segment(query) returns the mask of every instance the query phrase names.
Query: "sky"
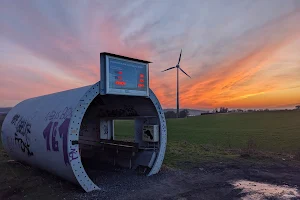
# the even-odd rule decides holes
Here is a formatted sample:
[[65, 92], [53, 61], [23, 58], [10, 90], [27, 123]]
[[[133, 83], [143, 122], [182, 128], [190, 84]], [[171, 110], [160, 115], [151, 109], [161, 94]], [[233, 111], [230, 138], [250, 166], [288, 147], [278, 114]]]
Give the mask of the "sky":
[[300, 103], [300, 0], [294, 0], [179, 0], [86, 0], [58, 0], [44, 1], [2, 0], [0, 8], [0, 107], [10, 107], [26, 99], [34, 97], [93, 84], [100, 80], [100, 52], [107, 52], [152, 61], [149, 67], [150, 75], [150, 86], [164, 108], [176, 108], [176, 70], [161, 71], [177, 64], [180, 51], [182, 48], [181, 68], [190, 75], [191, 79], [180, 72], [180, 108], [207, 109], [207, 110], [225, 106], [231, 108], [291, 108]]

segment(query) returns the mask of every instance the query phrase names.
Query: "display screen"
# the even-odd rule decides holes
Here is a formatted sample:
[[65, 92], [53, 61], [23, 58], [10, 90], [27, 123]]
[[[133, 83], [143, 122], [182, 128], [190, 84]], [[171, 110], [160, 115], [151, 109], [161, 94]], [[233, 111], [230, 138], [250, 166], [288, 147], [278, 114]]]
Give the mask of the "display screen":
[[141, 96], [148, 96], [148, 86], [149, 88], [148, 79], [148, 64], [140, 62], [107, 56], [106, 61], [107, 86], [107, 93], [118, 94], [136, 95]]

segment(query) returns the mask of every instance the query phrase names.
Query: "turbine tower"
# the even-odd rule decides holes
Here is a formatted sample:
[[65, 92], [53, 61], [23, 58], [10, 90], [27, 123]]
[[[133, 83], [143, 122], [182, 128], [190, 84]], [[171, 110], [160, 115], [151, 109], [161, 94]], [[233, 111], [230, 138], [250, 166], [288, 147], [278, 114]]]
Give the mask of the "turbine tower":
[[177, 118], [179, 118], [179, 69], [186, 75], [191, 78], [181, 67], [180, 69], [180, 63], [182, 51], [182, 48], [180, 54], [179, 58], [178, 63], [176, 66], [168, 68], [168, 69], [161, 71], [164, 72], [168, 70], [170, 70], [174, 68], [177, 68]]

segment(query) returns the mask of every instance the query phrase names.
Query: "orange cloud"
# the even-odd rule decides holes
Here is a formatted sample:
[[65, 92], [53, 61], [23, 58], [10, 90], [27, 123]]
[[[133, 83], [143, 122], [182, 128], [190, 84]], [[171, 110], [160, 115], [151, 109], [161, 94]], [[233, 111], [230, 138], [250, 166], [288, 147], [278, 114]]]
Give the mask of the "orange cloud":
[[[64, 79], [56, 77], [56, 76], [42, 71], [37, 68], [35, 69], [27, 67], [21, 67], [11, 66], [10, 68], [6, 67], [0, 67], [1, 77], [0, 81], [1, 85], [0, 90], [0, 99], [5, 99], [5, 101], [21, 101], [25, 99], [57, 92], [74, 88], [75, 87], [79, 87], [79, 85], [73, 82], [69, 82]], [[26, 76], [23, 75], [26, 74]]]
[[[279, 78], [275, 82], [266, 80], [254, 81], [255, 78], [260, 71], [270, 65], [276, 63], [276, 58], [271, 56], [300, 37], [300, 26], [298, 26], [300, 15], [298, 11], [268, 23], [261, 28], [245, 35], [241, 38], [247, 43], [257, 43], [257, 45], [250, 45], [250, 50], [243, 48], [242, 52], [237, 52], [221, 62], [219, 66], [211, 66], [212, 70], [207, 71], [203, 74], [194, 75], [192, 80], [184, 82], [181, 88], [181, 107], [195, 107], [193, 108], [205, 107], [210, 108], [222, 106], [241, 107], [271, 106], [289, 103], [290, 102], [300, 100], [300, 96], [294, 95], [293, 98], [280, 98], [280, 101], [271, 101], [271, 96], [275, 96], [270, 94], [268, 100], [260, 98], [249, 102], [244, 101], [243, 99], [255, 99], [254, 96], [262, 96], [263, 94], [280, 90], [281, 85], [277, 83], [281, 81]], [[174, 76], [173, 79], [167, 82], [173, 84], [169, 89], [174, 91], [173, 96], [160, 96], [164, 89], [157, 87], [157, 92], [164, 106], [166, 107], [175, 106], [175, 102], [176, 81]], [[173, 102], [171, 103], [170, 98]]]
[[[5, 36], [9, 39], [15, 42], [28, 53], [39, 60], [47, 62], [47, 72], [43, 72], [40, 66], [33, 66], [27, 67], [20, 64], [14, 66], [2, 64], [0, 70], [1, 74], [0, 85], [0, 106], [12, 106], [16, 103], [25, 99], [56, 92], [96, 83], [100, 78], [100, 52], [104, 51], [144, 59], [149, 58], [151, 53], [151, 45], [139, 42], [135, 42], [131, 44], [124, 44], [121, 38], [122, 29], [121, 31], [118, 24], [113, 18], [103, 21], [93, 18], [89, 20], [89, 28], [92, 30], [84, 40], [78, 39], [76, 35], [65, 30], [60, 34], [45, 30], [51, 29], [56, 30], [53, 25], [36, 11], [33, 11], [31, 7], [26, 4], [24, 6], [31, 11], [28, 15], [23, 9], [19, 8], [20, 12], [27, 17], [28, 23], [35, 35], [39, 35], [38, 39], [30, 34], [23, 34], [11, 27], [11, 24], [0, 23], [4, 29]], [[69, 76], [63, 79], [63, 76], [57, 76], [51, 72], [51, 64], [60, 71]]]

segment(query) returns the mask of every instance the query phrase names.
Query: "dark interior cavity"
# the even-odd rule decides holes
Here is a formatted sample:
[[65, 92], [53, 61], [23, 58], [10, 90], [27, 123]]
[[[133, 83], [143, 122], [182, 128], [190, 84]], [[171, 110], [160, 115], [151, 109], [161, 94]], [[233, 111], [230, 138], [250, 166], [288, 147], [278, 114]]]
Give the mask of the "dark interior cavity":
[[[149, 98], [132, 96], [110, 95], [106, 95], [104, 96], [98, 95], [91, 103], [84, 115], [81, 125], [79, 137], [79, 146], [82, 163], [88, 174], [90, 169], [100, 171], [117, 168], [125, 168], [135, 170], [141, 173], [147, 174], [153, 166], [159, 150], [159, 122], [158, 115], [154, 105]], [[114, 132], [114, 120], [134, 120], [134, 130], [130, 141], [122, 140], [116, 140]], [[147, 129], [148, 125], [153, 126], [158, 130], [156, 135], [148, 134]], [[149, 139], [154, 139], [154, 141], [149, 141]]]

